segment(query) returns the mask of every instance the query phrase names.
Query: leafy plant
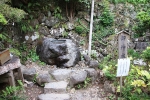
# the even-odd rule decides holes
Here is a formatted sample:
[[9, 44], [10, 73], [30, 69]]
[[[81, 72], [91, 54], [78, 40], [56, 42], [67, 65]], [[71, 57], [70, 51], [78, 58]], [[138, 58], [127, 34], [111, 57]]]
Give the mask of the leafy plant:
[[123, 87], [122, 92], [123, 98], [125, 98], [127, 100], [148, 100], [150, 98], [147, 93], [148, 93], [149, 90], [150, 92], [149, 87], [148, 83], [149, 84], [150, 75], [148, 71], [144, 70], [140, 67], [132, 65], [131, 64], [131, 68], [129, 74], [125, 79], [125, 81], [124, 79], [125, 83]]
[[28, 14], [26, 13], [22, 10], [17, 8], [14, 8], [9, 5], [11, 1], [9, 0], [1, 0], [0, 3], [0, 13], [4, 15], [2, 16], [5, 16], [6, 19], [9, 20], [17, 22], [21, 21], [25, 16], [26, 15]]
[[136, 59], [136, 58], [140, 58], [140, 53], [135, 51], [134, 49], [128, 49], [128, 55]]
[[14, 48], [11, 48], [9, 49], [11, 53], [19, 57], [21, 56], [21, 54], [19, 50]]
[[7, 23], [7, 21], [3, 15], [3, 14], [0, 13], [0, 22], [2, 25], [6, 25]]
[[19, 92], [19, 91], [23, 90], [23, 84], [20, 79], [19, 81], [18, 79], [19, 86], [9, 86], [5, 88], [7, 89], [3, 90], [2, 89], [2, 94], [0, 96], [0, 100], [25, 100], [25, 98], [23, 98], [18, 95], [14, 95], [15, 92]]
[[101, 25], [105, 26], [104, 27], [108, 26], [112, 26], [114, 21], [114, 19], [113, 15], [109, 10], [109, 2], [105, 1], [106, 0], [103, 0], [102, 4], [103, 8], [103, 12], [102, 12], [101, 16], [99, 16], [100, 21]]
[[60, 8], [61, 7], [56, 7], [54, 11], [54, 14], [55, 18], [62, 19], [61, 12], [62, 12]]
[[36, 79], [38, 75], [37, 72], [34, 77], [33, 82], [36, 83]]
[[83, 87], [86, 88], [89, 84], [91, 82], [91, 78], [87, 77], [85, 81], [84, 80], [84, 84]]
[[7, 36], [4, 32], [0, 34], [0, 39], [3, 41], [7, 40]]
[[148, 0], [108, 0], [111, 2], [116, 4], [119, 3], [127, 3], [125, 2], [131, 3], [136, 5], [139, 4], [148, 3], [150, 1]]
[[137, 25], [134, 26], [133, 29], [135, 32], [134, 36], [135, 38], [139, 37], [144, 36], [147, 31], [149, 30], [150, 24], [150, 10], [146, 11], [147, 12], [143, 11], [139, 12], [137, 16], [137, 21], [138, 19]]
[[31, 58], [33, 62], [38, 61], [39, 60], [39, 56], [37, 55], [35, 50], [33, 49], [34, 50], [30, 50], [28, 53], [27, 59], [30, 59]]
[[[18, 23], [18, 25], [20, 28], [22, 33], [25, 33], [30, 32], [34, 30], [32, 26], [30, 26], [28, 21], [22, 21]], [[35, 27], [38, 28], [38, 26]]]
[[91, 57], [92, 59], [96, 59], [98, 54], [96, 51], [97, 50], [92, 50], [91, 53]]
[[76, 26], [75, 28], [75, 32], [79, 33], [77, 34], [82, 34], [84, 32], [84, 28], [81, 26]]
[[86, 35], [89, 30], [81, 21], [80, 19], [77, 19], [77, 25], [75, 27], [75, 32], [81, 35], [82, 36], [86, 36]]
[[69, 33], [65, 31], [64, 31], [62, 35], [64, 38], [68, 36]]
[[150, 61], [150, 47], [147, 47], [146, 50], [145, 49], [142, 53], [142, 59], [143, 57], [146, 61]]
[[110, 80], [115, 80], [116, 75], [114, 73], [110, 73], [110, 71], [106, 71], [104, 74], [107, 79]]
[[80, 45], [84, 45], [85, 44], [85, 40], [81, 40], [80, 43]]

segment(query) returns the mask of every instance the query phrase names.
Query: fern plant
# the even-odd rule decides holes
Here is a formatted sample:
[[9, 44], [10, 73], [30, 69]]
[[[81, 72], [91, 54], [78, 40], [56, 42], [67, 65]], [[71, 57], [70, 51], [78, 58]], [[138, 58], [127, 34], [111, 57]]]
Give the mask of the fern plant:
[[6, 90], [2, 90], [2, 94], [0, 96], [0, 100], [25, 100], [25, 98], [23, 98], [18, 95], [14, 95], [14, 93], [19, 91], [22, 90], [23, 90], [23, 84], [20, 79], [19, 81], [18, 79], [18, 82], [19, 86], [9, 86], [4, 89]]

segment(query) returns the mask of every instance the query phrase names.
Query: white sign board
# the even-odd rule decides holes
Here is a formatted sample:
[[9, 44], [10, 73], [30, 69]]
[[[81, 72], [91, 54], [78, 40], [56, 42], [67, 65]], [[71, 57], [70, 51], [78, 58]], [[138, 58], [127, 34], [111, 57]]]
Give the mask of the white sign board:
[[129, 71], [130, 65], [130, 59], [129, 58], [125, 58], [123, 59], [118, 59], [118, 64], [117, 73], [117, 77], [126, 76], [127, 76]]

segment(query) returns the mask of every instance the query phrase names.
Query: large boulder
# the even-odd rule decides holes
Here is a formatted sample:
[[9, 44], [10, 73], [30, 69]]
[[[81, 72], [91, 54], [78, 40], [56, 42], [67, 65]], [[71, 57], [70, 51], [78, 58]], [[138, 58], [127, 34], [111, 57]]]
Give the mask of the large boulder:
[[71, 67], [78, 63], [81, 59], [81, 55], [79, 49], [72, 41], [73, 40], [67, 39], [60, 39], [56, 40], [58, 39], [49, 38], [45, 38], [42, 42], [43, 43], [38, 44], [37, 47], [36, 51], [39, 56], [40, 60], [48, 64], [53, 65], [57, 65], [59, 67]]

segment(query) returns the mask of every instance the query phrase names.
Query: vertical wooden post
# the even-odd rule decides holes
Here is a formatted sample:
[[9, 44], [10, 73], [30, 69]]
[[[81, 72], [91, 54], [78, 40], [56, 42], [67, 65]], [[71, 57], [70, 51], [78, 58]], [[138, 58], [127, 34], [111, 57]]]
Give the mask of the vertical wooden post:
[[8, 72], [9, 78], [9, 82], [11, 86], [15, 86], [15, 81], [14, 77], [13, 70], [11, 70]]
[[[119, 59], [123, 58], [127, 58], [127, 35], [126, 34], [122, 32], [122, 33], [119, 34], [118, 39], [118, 43], [119, 45], [118, 44], [119, 54]], [[120, 76], [120, 95], [121, 97], [122, 87], [122, 76]]]
[[22, 82], [23, 84], [24, 80], [23, 75], [21, 69], [21, 67], [17, 68], [17, 70], [19, 78]]

